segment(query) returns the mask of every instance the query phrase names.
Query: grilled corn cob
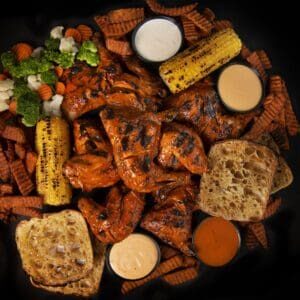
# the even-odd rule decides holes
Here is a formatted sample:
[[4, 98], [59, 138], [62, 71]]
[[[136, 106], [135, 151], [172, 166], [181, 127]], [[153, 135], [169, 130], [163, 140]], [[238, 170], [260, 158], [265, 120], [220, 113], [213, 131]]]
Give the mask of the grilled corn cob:
[[224, 30], [220, 31], [190, 47], [164, 63], [160, 66], [159, 71], [161, 77], [169, 88], [172, 93], [176, 93], [181, 91], [203, 78], [226, 63], [239, 54], [242, 44], [239, 38], [233, 29], [229, 28]]
[[70, 152], [70, 141], [69, 128], [67, 122], [60, 118], [56, 117], [46, 118], [38, 122], [36, 129], [36, 149], [38, 153], [38, 157], [36, 169], [36, 176], [37, 192], [44, 197], [44, 204], [51, 205], [62, 205], [70, 203], [71, 197], [72, 195], [71, 188], [67, 179], [63, 174], [63, 163], [69, 158]]

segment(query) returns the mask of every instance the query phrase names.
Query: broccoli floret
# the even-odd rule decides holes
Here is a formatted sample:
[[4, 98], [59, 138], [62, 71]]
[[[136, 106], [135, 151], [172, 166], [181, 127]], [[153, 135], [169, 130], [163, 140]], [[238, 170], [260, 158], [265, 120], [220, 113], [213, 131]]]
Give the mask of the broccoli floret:
[[56, 83], [57, 81], [58, 80], [56, 75], [54, 71], [51, 70], [41, 73], [41, 80], [45, 83], [51, 85]]
[[39, 119], [41, 115], [40, 113], [41, 109], [41, 103], [37, 94], [32, 92], [28, 92], [28, 93], [23, 94], [18, 98], [17, 99], [17, 113], [23, 116], [22, 121], [23, 124], [28, 127], [31, 127], [35, 125]]
[[91, 41], [85, 41], [81, 46], [77, 55], [77, 59], [81, 61], [85, 61], [88, 65], [95, 67], [99, 64], [100, 61], [99, 56], [97, 52], [97, 48], [95, 44]]
[[57, 63], [59, 65], [64, 68], [68, 68], [72, 66], [74, 62], [74, 56], [72, 53], [62, 52], [61, 53], [56, 51], [48, 50], [47, 49], [44, 53], [44, 57], [50, 61]]
[[28, 93], [33, 93], [29, 88], [24, 80], [20, 79], [17, 79], [14, 84], [14, 88], [13, 93], [14, 91], [14, 97], [18, 99], [21, 96]]
[[30, 75], [34, 75], [48, 71], [52, 66], [51, 62], [44, 58], [34, 58], [32, 57], [22, 61], [18, 64], [16, 65], [12, 65], [8, 70], [11, 75], [16, 78], [20, 78], [25, 77]]
[[57, 50], [59, 49], [60, 41], [59, 39], [49, 38], [51, 39], [47, 39], [45, 42], [45, 47], [50, 50]]
[[8, 70], [17, 63], [15, 56], [12, 51], [8, 51], [4, 53], [1, 56], [1, 63], [3, 67], [3, 68]]

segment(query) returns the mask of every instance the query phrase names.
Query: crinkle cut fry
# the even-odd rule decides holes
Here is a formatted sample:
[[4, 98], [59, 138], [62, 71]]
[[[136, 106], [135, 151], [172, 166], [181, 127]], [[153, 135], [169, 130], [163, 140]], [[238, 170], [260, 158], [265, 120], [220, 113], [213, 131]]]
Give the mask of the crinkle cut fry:
[[10, 163], [10, 168], [13, 176], [15, 180], [22, 195], [25, 196], [29, 194], [34, 189], [34, 185], [30, 178], [22, 161], [20, 160], [15, 160], [14, 162]]
[[198, 272], [197, 268], [193, 267], [191, 267], [185, 269], [173, 272], [169, 274], [164, 275], [162, 278], [164, 281], [173, 286], [182, 284], [186, 282], [190, 281], [194, 279], [198, 276]]
[[147, 3], [149, 7], [154, 13], [159, 14], [175, 17], [177, 16], [181, 16], [193, 10], [197, 7], [198, 3], [189, 4], [189, 5], [175, 7], [169, 8], [159, 4], [157, 0], [146, 0]]
[[192, 21], [187, 18], [183, 16], [182, 15], [181, 19], [184, 32], [184, 36], [187, 41], [192, 42], [193, 42], [199, 39], [200, 36], [198, 32], [196, 27]]
[[113, 10], [107, 13], [107, 21], [110, 23], [120, 23], [138, 19], [143, 18], [144, 18], [144, 8], [123, 8], [121, 9]]
[[245, 239], [245, 243], [248, 249], [251, 250], [257, 247], [258, 245], [259, 247], [259, 243], [254, 234], [248, 227], [246, 232]]
[[264, 224], [260, 222], [255, 222], [257, 223], [250, 223], [248, 227], [252, 232], [258, 241], [263, 247], [263, 248], [267, 249], [268, 247], [268, 241]]
[[228, 28], [233, 28], [233, 24], [228, 20], [216, 20], [218, 21], [214, 21], [213, 25], [216, 31], [219, 31], [224, 30]]
[[10, 171], [9, 164], [7, 160], [1, 145], [0, 143], [0, 179], [5, 182], [9, 179], [10, 175]]
[[0, 194], [1, 196], [5, 195], [9, 195], [13, 194], [13, 186], [11, 184], [5, 183], [1, 183], [0, 186]]
[[106, 48], [110, 51], [122, 56], [128, 56], [133, 54], [133, 52], [131, 48], [130, 43], [127, 41], [116, 40], [111, 38], [109, 38], [105, 40], [106, 46]]
[[5, 139], [11, 140], [21, 144], [24, 144], [26, 141], [24, 130], [20, 128], [15, 126], [7, 125], [4, 129], [2, 133], [2, 137]]
[[11, 209], [11, 213], [16, 214], [14, 215], [19, 215], [29, 217], [36, 217], [41, 218], [42, 216], [42, 212], [39, 210], [35, 208], [29, 207], [14, 207]]
[[277, 212], [280, 207], [282, 203], [282, 199], [279, 197], [275, 199], [268, 204], [266, 210], [264, 214], [263, 219], [266, 219], [272, 216]]
[[272, 64], [270, 59], [266, 52], [263, 50], [260, 50], [256, 51], [264, 68], [267, 70], [271, 69], [272, 68]]
[[263, 65], [257, 53], [255, 51], [251, 53], [246, 59], [251, 66], [257, 70], [264, 82], [265, 81], [267, 80], [267, 75]]
[[0, 196], [0, 208], [3, 209], [10, 209], [14, 207], [28, 207], [39, 208], [41, 209], [43, 205], [43, 198], [38, 196]]
[[271, 122], [276, 119], [278, 115], [284, 106], [285, 104], [286, 99], [284, 95], [282, 94], [275, 94], [273, 102], [272, 100], [272, 104], [267, 106], [267, 107], [263, 112], [257, 119], [251, 128], [243, 137], [245, 139], [255, 140], [259, 135], [266, 131]]
[[214, 27], [212, 23], [203, 15], [198, 12], [198, 11], [195, 10], [185, 14], [185, 18], [186, 17], [194, 23], [196, 27], [197, 27], [203, 32], [207, 34], [209, 34], [213, 28]]
[[163, 262], [157, 267], [155, 271], [145, 278], [140, 280], [132, 281], [124, 281], [122, 285], [121, 292], [124, 294], [126, 294], [130, 291], [150, 281], [170, 272], [170, 271], [174, 270], [183, 266], [184, 260], [183, 262], [183, 258], [181, 255], [177, 255]]

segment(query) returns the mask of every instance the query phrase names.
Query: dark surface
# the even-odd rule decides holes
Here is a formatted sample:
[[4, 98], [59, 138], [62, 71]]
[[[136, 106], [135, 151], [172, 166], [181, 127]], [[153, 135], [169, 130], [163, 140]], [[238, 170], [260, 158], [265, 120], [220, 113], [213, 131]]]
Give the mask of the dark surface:
[[[157, 300], [178, 299], [268, 299], [287, 298], [287, 294], [294, 293], [296, 298], [300, 281], [300, 178], [299, 166], [300, 138], [291, 138], [291, 150], [285, 156], [293, 170], [295, 178], [293, 185], [281, 193], [284, 200], [283, 206], [278, 214], [266, 222], [267, 232], [270, 239], [270, 247], [268, 251], [258, 250], [250, 253], [243, 249], [238, 257], [229, 266], [219, 269], [207, 269], [203, 267], [199, 277], [195, 282], [176, 288], [172, 288], [159, 281], [154, 282], [130, 294], [126, 299], [153, 299]], [[273, 72], [282, 74], [287, 83], [298, 116], [300, 116], [299, 61], [298, 32], [298, 10], [292, 1], [283, 1], [279, 3], [272, 1], [210, 1], [200, 0], [200, 8], [208, 6], [214, 10], [219, 18], [227, 18], [232, 20], [238, 32], [247, 45], [252, 49], [263, 48], [270, 54], [274, 66]], [[28, 41], [36, 45], [42, 44], [51, 27], [57, 24], [71, 25], [81, 23], [94, 24], [89, 16], [106, 11], [110, 8], [133, 6], [144, 1], [120, 1], [87, 0], [67, 5], [68, 1], [42, 1], [33, 5], [26, 0], [21, 4], [11, 1], [6, 3], [7, 7], [2, 7], [0, 13], [0, 51], [6, 50], [17, 41]], [[67, 299], [32, 288], [20, 265], [20, 260], [15, 247], [14, 236], [15, 223], [8, 226], [0, 223], [0, 299]], [[101, 295], [94, 299], [120, 299], [118, 280], [105, 271], [101, 286]], [[171, 3], [184, 3], [188, 1], [167, 1]]]

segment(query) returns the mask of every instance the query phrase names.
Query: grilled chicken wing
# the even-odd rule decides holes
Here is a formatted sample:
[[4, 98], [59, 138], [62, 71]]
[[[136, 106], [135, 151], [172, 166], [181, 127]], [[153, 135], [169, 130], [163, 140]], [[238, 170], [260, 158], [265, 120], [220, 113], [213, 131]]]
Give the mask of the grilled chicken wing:
[[156, 199], [158, 203], [144, 216], [141, 223], [141, 227], [149, 231], [168, 244], [178, 249], [187, 255], [194, 255], [190, 247], [191, 229], [192, 213], [194, 205], [195, 195], [195, 190], [194, 186], [188, 185], [184, 186], [180, 186], [173, 189], [166, 188], [168, 189], [159, 193]]
[[120, 179], [113, 161], [112, 149], [110, 143], [104, 136], [104, 134], [99, 127], [99, 120], [97, 125], [96, 120], [90, 119], [77, 119], [73, 123], [75, 150], [77, 154], [65, 163], [64, 168], [64, 173], [74, 188], [80, 188], [85, 191], [91, 191], [92, 189], [106, 187], [113, 185]]
[[173, 122], [166, 125], [163, 131], [163, 134], [160, 143], [160, 151], [158, 157], [158, 161], [163, 167], [172, 168], [176, 170], [182, 170], [184, 167], [192, 173], [197, 174], [201, 174], [207, 171], [207, 158], [203, 146], [201, 139], [196, 131], [184, 125], [177, 123]]
[[235, 114], [229, 115], [228, 113], [224, 114], [224, 110], [216, 93], [211, 85], [198, 83], [177, 95], [172, 96], [164, 102], [167, 109], [172, 108], [177, 108], [178, 110], [177, 120], [187, 122], [193, 125], [197, 130], [203, 140], [210, 144], [220, 140], [232, 138], [238, 138], [251, 120], [252, 120], [256, 112], [252, 112], [247, 114]]
[[115, 243], [121, 241], [134, 231], [142, 215], [142, 212], [144, 208], [144, 200], [142, 195], [136, 192], [132, 191], [129, 192], [123, 196], [120, 189], [117, 187], [112, 187], [107, 197], [107, 202], [106, 206], [101, 205], [88, 198], [82, 198], [79, 200], [78, 207], [87, 221], [92, 231], [97, 238], [99, 240], [104, 243]]
[[160, 167], [155, 164], [153, 160], [157, 154], [159, 145], [161, 125], [162, 121], [172, 121], [174, 114], [169, 112], [164, 112], [156, 114], [148, 112], [142, 114], [136, 111], [130, 110], [118, 110], [114, 108], [108, 107], [100, 112], [100, 116], [113, 148], [113, 152], [119, 175], [124, 182], [126, 186], [133, 190], [140, 192], [150, 192], [157, 189], [167, 182], [171, 182], [176, 181], [185, 183], [190, 181], [190, 175], [186, 172], [166, 172]]

